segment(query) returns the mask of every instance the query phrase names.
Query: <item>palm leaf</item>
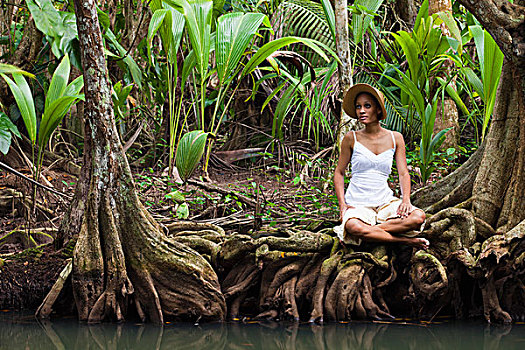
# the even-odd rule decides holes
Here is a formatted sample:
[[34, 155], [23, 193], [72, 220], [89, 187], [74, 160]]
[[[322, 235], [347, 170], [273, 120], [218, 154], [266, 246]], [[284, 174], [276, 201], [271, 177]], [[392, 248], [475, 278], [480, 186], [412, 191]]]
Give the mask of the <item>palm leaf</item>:
[[287, 45], [300, 42], [308, 46], [309, 47], [322, 57], [325, 61], [329, 61], [328, 57], [321, 48], [327, 51], [338, 61], [339, 60], [336, 54], [329, 48], [325, 45], [317, 41], [305, 38], [293, 37], [284, 37], [272, 41], [262, 46], [252, 57], [246, 65], [241, 74], [242, 77], [250, 73], [263, 61], [271, 54], [276, 51]]
[[79, 96], [61, 96], [48, 105], [45, 109], [39, 129], [39, 135], [38, 142], [40, 149], [39, 154], [49, 140], [51, 136], [73, 104], [81, 97]]
[[[276, 32], [280, 37], [289, 36], [294, 36], [312, 39], [322, 43], [332, 50], [335, 50], [335, 43], [334, 39], [335, 31], [335, 18], [332, 7], [329, 3], [324, 5], [308, 0], [287, 0], [280, 4], [272, 16], [272, 22]], [[313, 50], [306, 46], [302, 45], [294, 50], [303, 56], [314, 65], [318, 65], [323, 62], [323, 58]]]
[[4, 74], [0, 74], [7, 83], [14, 96], [21, 115], [24, 121], [29, 137], [34, 145], [36, 142], [36, 114], [32, 94], [28, 84], [22, 74], [17, 73], [12, 74], [14, 81], [5, 75]]
[[482, 131], [482, 138], [484, 138], [486, 129], [494, 108], [497, 88], [498, 87], [501, 74], [504, 56], [502, 52], [489, 33], [485, 29], [484, 34], [484, 64], [482, 67], [484, 73], [483, 80], [483, 86], [486, 99], [485, 104], [486, 102]]
[[[363, 38], [364, 34], [370, 25], [372, 21], [372, 17], [368, 15], [364, 16], [363, 15], [353, 14], [352, 17], [352, 22], [354, 41], [357, 44], [361, 42]], [[354, 6], [359, 5], [363, 6], [367, 8], [369, 12], [373, 13], [377, 12], [377, 11], [382, 4], [384, 0], [357, 0], [354, 2]]]
[[263, 21], [267, 17], [259, 13], [248, 13], [244, 14], [237, 12], [221, 16], [218, 20], [216, 35], [216, 45], [215, 47], [217, 67], [217, 72], [220, 84], [223, 84], [237, 68], [240, 60], [247, 48], [254, 35]]
[[209, 0], [163, 0], [163, 1], [177, 10], [184, 15], [186, 22], [186, 26], [191, 44], [196, 56], [197, 68], [202, 77], [206, 76], [209, 62], [211, 24], [213, 11], [213, 1]]
[[208, 134], [200, 130], [196, 130], [185, 134], [181, 139], [177, 147], [176, 158], [176, 166], [180, 176], [183, 181], [189, 179], [191, 175], [197, 167], [203, 155]]
[[63, 95], [66, 89], [69, 78], [70, 70], [70, 64], [68, 55], [66, 54], [61, 61], [57, 68], [56, 68], [51, 80], [49, 88], [47, 92], [45, 103], [45, 109], [49, 107], [49, 105]]
[[23, 74], [31, 78], [35, 78], [35, 76], [33, 74], [26, 72], [19, 68], [15, 66], [7, 64], [1, 63], [0, 64], [0, 74], [9, 74], [18, 73]]
[[155, 35], [160, 28], [163, 23], [165, 18], [168, 11], [167, 9], [159, 9], [154, 11], [148, 29], [147, 40], [148, 60], [152, 58], [152, 54], [151, 49], [153, 39]]

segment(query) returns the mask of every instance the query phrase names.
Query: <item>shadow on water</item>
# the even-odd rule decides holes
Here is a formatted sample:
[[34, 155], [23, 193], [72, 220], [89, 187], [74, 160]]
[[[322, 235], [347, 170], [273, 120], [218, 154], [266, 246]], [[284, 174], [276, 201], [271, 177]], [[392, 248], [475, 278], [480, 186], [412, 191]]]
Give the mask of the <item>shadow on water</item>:
[[327, 324], [322, 326], [306, 324], [260, 323], [243, 323], [208, 324], [197, 326], [187, 324], [168, 324], [162, 327], [142, 324], [106, 324], [94, 325], [80, 324], [74, 319], [38, 322], [31, 316], [10, 312], [3, 312], [0, 316], [0, 349], [287, 349], [421, 349], [521, 349], [525, 349], [525, 325], [493, 326], [477, 322], [446, 322], [427, 325], [392, 323], [388, 324], [370, 323]]

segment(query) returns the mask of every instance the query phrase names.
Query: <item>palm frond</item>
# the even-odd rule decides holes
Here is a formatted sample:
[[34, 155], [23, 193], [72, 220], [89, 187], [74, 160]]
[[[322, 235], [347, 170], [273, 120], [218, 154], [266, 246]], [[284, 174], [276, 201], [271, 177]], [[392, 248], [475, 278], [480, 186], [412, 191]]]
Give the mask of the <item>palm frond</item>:
[[[305, 38], [314, 39], [324, 44], [331, 49], [335, 51], [335, 44], [321, 4], [308, 0], [288, 0], [281, 3], [273, 14], [271, 20], [275, 33], [276, 38], [287, 36], [296, 36]], [[294, 50], [303, 56], [315, 66], [323, 64], [324, 60], [316, 53], [304, 45], [298, 44]]]

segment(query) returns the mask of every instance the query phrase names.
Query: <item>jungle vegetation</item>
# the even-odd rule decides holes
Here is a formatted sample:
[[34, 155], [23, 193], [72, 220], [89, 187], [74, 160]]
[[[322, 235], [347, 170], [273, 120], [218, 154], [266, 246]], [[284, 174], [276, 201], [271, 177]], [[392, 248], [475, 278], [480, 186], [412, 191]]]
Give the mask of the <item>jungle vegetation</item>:
[[[225, 1], [198, 0], [102, 1], [13, 0], [0, 6], [0, 155], [1, 174], [0, 209], [2, 216], [0, 306], [37, 308], [38, 317], [49, 317], [53, 311], [74, 313], [83, 321], [140, 319], [162, 324], [165, 320], [237, 320], [244, 316], [317, 322], [391, 318], [400, 314], [430, 320], [442, 312], [460, 318], [483, 316], [490, 323], [525, 319], [524, 297], [525, 247], [525, 96], [524, 45], [525, 1], [498, 0], [358, 0], [351, 3], [339, 0]], [[424, 234], [431, 242], [429, 250], [369, 244], [356, 248], [341, 246], [333, 231], [337, 214], [331, 179], [342, 133], [355, 126], [341, 111], [342, 94], [351, 84], [366, 82], [385, 92], [388, 116], [384, 127], [403, 133], [408, 146], [408, 160], [415, 188], [411, 201], [428, 213]], [[28, 267], [34, 271], [31, 294], [14, 281]], [[37, 272], [45, 266], [52, 266], [45, 275]]]

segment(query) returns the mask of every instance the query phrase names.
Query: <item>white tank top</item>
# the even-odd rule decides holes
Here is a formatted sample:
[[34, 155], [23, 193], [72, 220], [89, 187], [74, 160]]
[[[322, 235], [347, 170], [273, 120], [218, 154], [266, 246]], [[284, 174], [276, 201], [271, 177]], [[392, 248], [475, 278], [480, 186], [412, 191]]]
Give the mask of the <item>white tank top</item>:
[[351, 171], [352, 175], [349, 185], [345, 194], [345, 200], [346, 204], [354, 206], [368, 206], [375, 207], [380, 206], [389, 202], [395, 198], [392, 191], [388, 185], [388, 178], [391, 172], [392, 165], [396, 147], [394, 135], [390, 130], [393, 142], [393, 148], [387, 150], [377, 155], [364, 146], [357, 140], [355, 132], [353, 130], [354, 142], [354, 146], [351, 161]]

